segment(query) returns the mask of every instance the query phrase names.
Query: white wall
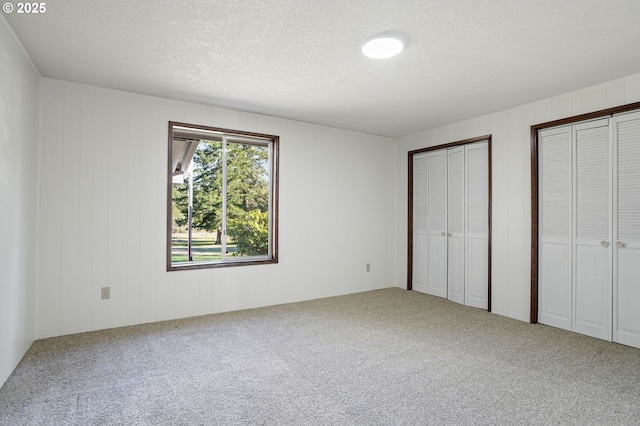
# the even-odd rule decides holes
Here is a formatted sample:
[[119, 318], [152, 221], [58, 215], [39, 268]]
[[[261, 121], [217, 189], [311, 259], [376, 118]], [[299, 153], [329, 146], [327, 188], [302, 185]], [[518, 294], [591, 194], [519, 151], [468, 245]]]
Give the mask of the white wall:
[[[38, 233], [40, 240], [39, 282], [37, 292], [37, 338], [331, 296], [394, 286], [395, 232], [395, 141], [391, 139], [225, 109], [128, 93], [45, 78], [41, 80], [41, 207]], [[174, 272], [165, 272], [167, 133], [169, 120], [280, 135], [280, 215], [279, 264]], [[111, 286], [111, 300], [101, 300], [99, 288]], [[371, 272], [365, 273], [365, 263], [371, 263]]]
[[400, 139], [397, 146], [397, 256], [396, 281], [398, 286], [406, 288], [407, 256], [407, 176], [408, 152], [418, 148], [433, 146], [492, 133], [493, 151], [492, 175], [493, 179], [492, 192], [493, 207], [492, 222], [493, 227], [492, 252], [492, 312], [529, 322], [530, 302], [530, 262], [531, 218], [530, 185], [531, 181], [530, 126], [536, 124], [634, 102], [640, 101], [640, 73], [631, 76], [500, 112], [472, 119]]
[[[526, 321], [529, 317], [530, 227], [530, 176], [529, 127], [534, 124], [640, 100], [640, 74], [407, 137], [395, 142], [391, 139], [236, 111], [128, 93], [45, 78], [40, 81], [40, 205], [37, 209], [37, 76], [5, 28], [0, 33], [2, 59], [0, 121], [1, 149], [2, 242], [0, 260], [3, 273], [0, 303], [0, 382], [4, 381], [33, 339], [112, 327], [282, 303], [406, 284], [407, 192], [407, 151], [487, 134], [493, 134], [493, 312]], [[167, 121], [171, 120], [273, 134], [281, 136], [280, 225], [280, 264], [175, 272], [165, 272], [165, 188]], [[99, 300], [101, 286], [111, 286], [111, 300]], [[37, 269], [29, 267], [38, 245]], [[365, 273], [366, 262], [372, 263], [372, 272]]]
[[38, 98], [38, 74], [14, 38], [4, 18], [0, 18], [0, 252], [0, 387], [5, 382], [34, 339], [34, 310], [35, 288], [36, 238], [35, 230], [37, 203], [37, 184]]

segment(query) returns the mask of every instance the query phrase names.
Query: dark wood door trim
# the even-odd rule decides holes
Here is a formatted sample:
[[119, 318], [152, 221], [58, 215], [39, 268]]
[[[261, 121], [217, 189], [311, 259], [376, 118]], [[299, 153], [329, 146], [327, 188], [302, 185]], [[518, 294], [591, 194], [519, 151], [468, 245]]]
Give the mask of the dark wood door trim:
[[492, 245], [492, 135], [486, 135], [484, 136], [476, 137], [425, 148], [414, 150], [408, 152], [408, 231], [407, 254], [407, 290], [412, 290], [413, 264], [413, 161], [414, 155], [430, 151], [450, 148], [458, 146], [471, 144], [477, 142], [488, 141], [488, 307], [487, 311], [491, 312], [491, 271], [492, 255], [491, 251]]

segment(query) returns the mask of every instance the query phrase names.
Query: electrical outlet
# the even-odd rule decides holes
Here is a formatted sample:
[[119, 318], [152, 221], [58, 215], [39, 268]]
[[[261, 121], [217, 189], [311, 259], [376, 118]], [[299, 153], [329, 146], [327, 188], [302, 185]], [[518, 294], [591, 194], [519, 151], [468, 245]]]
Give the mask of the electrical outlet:
[[102, 287], [101, 290], [101, 299], [110, 299], [110, 287]]
[[370, 272], [371, 268], [370, 265], [370, 263], [366, 263], [366, 272]]

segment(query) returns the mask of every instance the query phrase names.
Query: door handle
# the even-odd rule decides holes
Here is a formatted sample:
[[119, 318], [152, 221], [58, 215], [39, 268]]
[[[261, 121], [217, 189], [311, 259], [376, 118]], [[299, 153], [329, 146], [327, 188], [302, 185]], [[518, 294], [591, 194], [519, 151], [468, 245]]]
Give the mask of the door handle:
[[452, 237], [452, 234], [450, 233], [448, 233], [448, 237]]
[[616, 245], [618, 248], [622, 248], [626, 247], [626, 244], [624, 242], [618, 241]]
[[442, 236], [444, 236], [442, 237], [446, 236], [446, 232], [442, 232], [441, 235]]
[[609, 247], [609, 242], [607, 241], [601, 241], [601, 245], [606, 248]]

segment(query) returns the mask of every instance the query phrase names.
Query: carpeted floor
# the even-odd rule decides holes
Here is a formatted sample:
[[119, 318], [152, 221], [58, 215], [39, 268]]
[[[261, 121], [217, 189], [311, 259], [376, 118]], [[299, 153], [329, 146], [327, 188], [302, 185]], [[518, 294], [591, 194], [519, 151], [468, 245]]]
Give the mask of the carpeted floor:
[[571, 424], [581, 425], [640, 424], [640, 350], [602, 341], [541, 325], [528, 324], [418, 293], [395, 288], [299, 303], [46, 339], [35, 342], [0, 392], [0, 425], [40, 424], [55, 425], [71, 424], [246, 425], [392, 425]]

